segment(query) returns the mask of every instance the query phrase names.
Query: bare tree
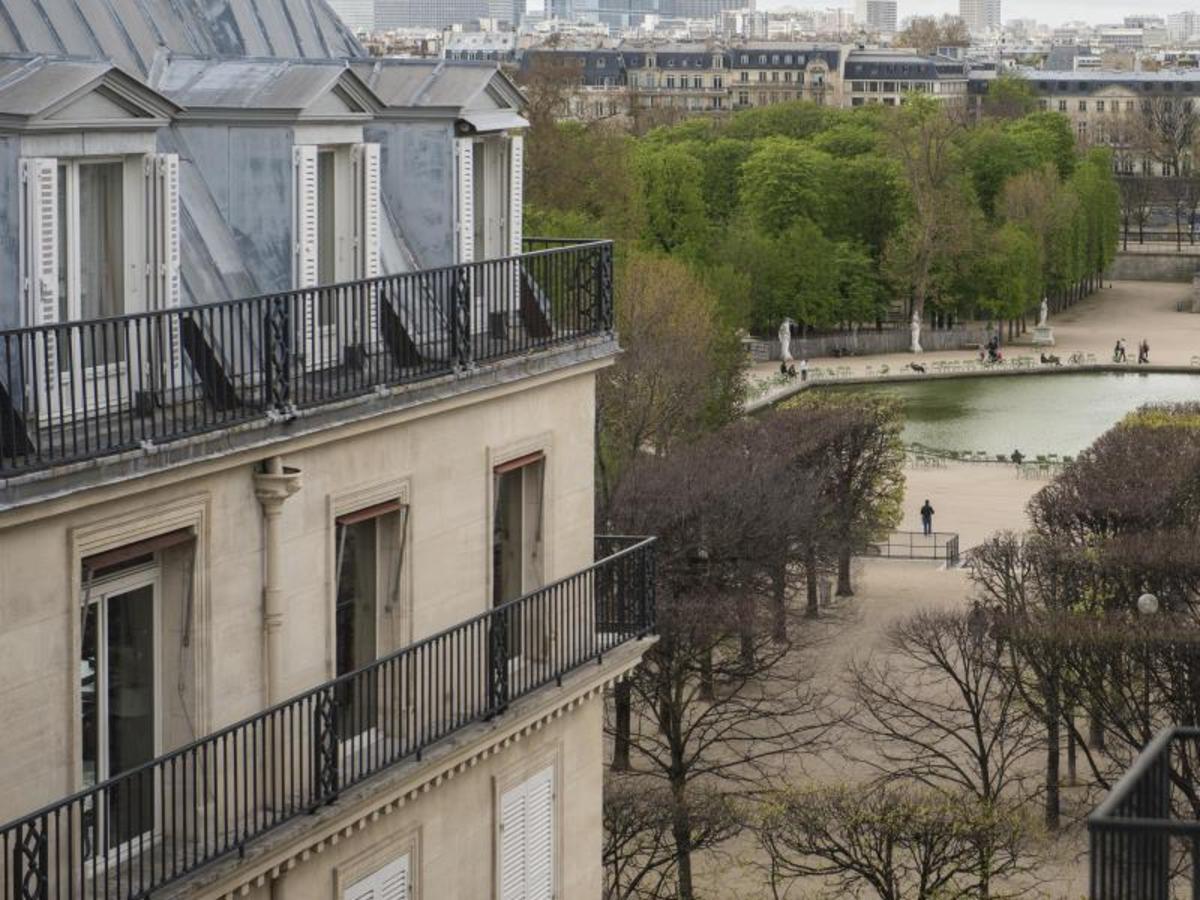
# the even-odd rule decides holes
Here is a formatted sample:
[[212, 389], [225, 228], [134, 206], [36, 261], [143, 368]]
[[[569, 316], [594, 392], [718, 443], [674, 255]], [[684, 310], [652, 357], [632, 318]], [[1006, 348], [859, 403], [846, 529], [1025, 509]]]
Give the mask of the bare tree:
[[[611, 776], [606, 780], [604, 792], [604, 900], [667, 900], [677, 895], [676, 867], [677, 859], [673, 837], [675, 799], [664, 785], [636, 776]], [[729, 797], [716, 791], [694, 786], [684, 796], [692, 829], [690, 844], [694, 850], [709, 849], [735, 835], [741, 829], [741, 820], [735, 805]]]
[[773, 588], [769, 574], [777, 569], [789, 521], [807, 516], [804, 497], [819, 498], [823, 471], [796, 464], [797, 456], [807, 459], [824, 438], [811, 420], [784, 411], [767, 420], [742, 421], [676, 452], [667, 460], [651, 457], [639, 458], [621, 484], [612, 509], [617, 526], [627, 531], [659, 534], [658, 575], [659, 641], [631, 677], [632, 729], [623, 739], [618, 726], [613, 739], [629, 741], [631, 768], [665, 782], [672, 794], [672, 835], [678, 898], [690, 900], [695, 896], [692, 869], [694, 823], [685, 796], [693, 783], [721, 784], [724, 791], [761, 791], [787, 758], [821, 743], [829, 727], [825, 698], [813, 691], [798, 658], [796, 639], [780, 643], [771, 630]]
[[1134, 120], [1134, 127], [1141, 130], [1140, 142], [1150, 157], [1160, 164], [1164, 176], [1179, 176], [1197, 136], [1197, 115], [1190, 101], [1158, 95], [1141, 101], [1140, 117]]
[[[858, 787], [820, 788], [774, 794], [758, 833], [768, 857], [768, 884], [775, 899], [783, 900], [795, 878], [816, 877], [834, 881], [841, 896], [857, 896], [860, 887], [869, 887], [883, 900], [933, 900], [945, 897], [988, 896], [986, 885], [996, 878], [1028, 870], [1031, 828], [1014, 807], [983, 804], [974, 796], [938, 793], [890, 785], [864, 791]], [[986, 861], [979, 852], [981, 845], [991, 849]]]
[[1020, 791], [1023, 760], [1037, 749], [1037, 736], [1021, 712], [1022, 699], [1000, 666], [988, 616], [980, 606], [968, 613], [953, 611], [924, 611], [898, 623], [889, 631], [884, 653], [852, 664], [850, 676], [856, 711], [850, 720], [851, 727], [873, 741], [862, 760], [877, 770], [885, 781], [900, 778], [915, 780], [928, 787], [973, 795], [984, 803], [997, 803]]
[[1152, 190], [1147, 177], [1134, 175], [1124, 175], [1117, 178], [1120, 200], [1120, 208], [1124, 247], [1128, 248], [1129, 235], [1131, 226], [1137, 227], [1139, 245], [1145, 241], [1144, 228], [1150, 218]]
[[903, 424], [902, 407], [894, 400], [880, 396], [866, 397], [813, 392], [800, 397], [795, 408], [836, 415], [840, 426], [831, 431], [827, 451], [830, 462], [828, 484], [829, 516], [837, 562], [837, 593], [841, 596], [852, 596], [851, 565], [852, 557], [891, 531], [900, 522], [905, 480], [903, 472], [905, 453], [901, 435]]

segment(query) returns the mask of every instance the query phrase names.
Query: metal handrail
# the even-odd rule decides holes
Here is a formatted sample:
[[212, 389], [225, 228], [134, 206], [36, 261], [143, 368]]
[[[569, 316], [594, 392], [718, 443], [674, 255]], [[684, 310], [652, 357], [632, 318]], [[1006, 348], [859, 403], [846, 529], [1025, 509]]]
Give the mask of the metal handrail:
[[469, 370], [478, 364], [541, 351], [612, 332], [612, 242], [533, 238], [525, 243], [530, 252], [515, 256], [174, 309], [0, 330], [0, 477], [152, 446], [256, 420], [285, 421], [304, 409], [367, 395], [378, 390]]
[[1164, 900], [1172, 896], [1181, 896], [1174, 881], [1184, 875], [1177, 865], [1179, 855], [1172, 852], [1171, 838], [1181, 838], [1186, 842], [1191, 859], [1190, 876], [1192, 897], [1200, 897], [1200, 820], [1174, 818], [1172, 810], [1172, 790], [1176, 778], [1185, 777], [1191, 766], [1185, 765], [1181, 773], [1172, 769], [1171, 752], [1180, 742], [1200, 740], [1200, 726], [1174, 726], [1162, 730], [1151, 739], [1105, 798], [1088, 817], [1089, 847], [1089, 895], [1092, 900]]
[[622, 645], [653, 633], [655, 626], [655, 566], [653, 538], [597, 538], [597, 546], [625, 545], [595, 564], [221, 729], [0, 827], [0, 881], [6, 898], [22, 900], [137, 900], [234, 852], [244, 853], [248, 842], [336, 800], [341, 792], [406, 760], [419, 759], [425, 749], [469, 725], [502, 714], [512, 702], [550, 684]]
[[869, 555], [886, 558], [944, 560], [948, 566], [953, 567], [961, 561], [959, 534], [951, 532], [931, 532], [927, 534], [915, 531], [894, 531], [884, 540], [873, 542], [868, 549]]

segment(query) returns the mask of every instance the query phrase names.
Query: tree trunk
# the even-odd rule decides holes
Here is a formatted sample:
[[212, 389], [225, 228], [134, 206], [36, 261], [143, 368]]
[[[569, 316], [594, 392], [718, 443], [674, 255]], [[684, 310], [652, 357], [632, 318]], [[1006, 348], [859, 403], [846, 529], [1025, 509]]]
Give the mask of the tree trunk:
[[631, 686], [627, 679], [617, 683], [614, 689], [614, 749], [611, 767], [612, 771], [626, 771], [630, 768], [631, 720], [632, 701], [631, 696]]
[[852, 584], [851, 571], [852, 556], [851, 549], [847, 546], [843, 546], [839, 551], [836, 594], [840, 597], [848, 597], [854, 595]]
[[1067, 776], [1068, 784], [1073, 787], [1077, 785], [1077, 743], [1074, 725], [1074, 716], [1073, 709], [1068, 709], [1065, 719], [1067, 743], [1067, 765], [1068, 771]]
[[773, 582], [773, 625], [772, 636], [775, 641], [782, 643], [786, 643], [788, 639], [787, 616], [787, 583], [784, 568], [780, 566], [774, 577]]
[[819, 615], [819, 587], [818, 582], [817, 559], [815, 548], [810, 546], [807, 553], [806, 564], [807, 616], [816, 619]]
[[695, 900], [691, 863], [691, 851], [690, 814], [684, 797], [683, 786], [679, 785], [672, 789], [674, 803], [672, 827], [675, 850], [677, 885], [677, 900]]
[[1046, 759], [1045, 786], [1046, 790], [1044, 815], [1046, 828], [1051, 831], [1057, 831], [1060, 825], [1060, 766], [1061, 718], [1058, 678], [1052, 673], [1045, 678], [1044, 690], [1045, 696], [1045, 715], [1047, 750]]
[[712, 649], [710, 648], [702, 655], [701, 668], [701, 684], [700, 695], [702, 700], [709, 701], [713, 700], [715, 695], [712, 659]]
[[1101, 717], [1095, 708], [1089, 711], [1088, 732], [1088, 744], [1093, 749], [1100, 750], [1104, 750], [1106, 745], [1105, 734]]

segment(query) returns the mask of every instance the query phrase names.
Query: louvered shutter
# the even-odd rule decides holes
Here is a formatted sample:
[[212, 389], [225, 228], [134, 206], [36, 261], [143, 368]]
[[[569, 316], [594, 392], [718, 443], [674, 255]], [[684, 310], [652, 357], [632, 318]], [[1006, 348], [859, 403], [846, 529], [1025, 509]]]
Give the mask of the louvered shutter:
[[526, 853], [526, 889], [525, 900], [553, 900], [553, 770], [548, 768], [527, 782], [525, 806], [526, 820], [525, 827]]
[[474, 187], [474, 142], [470, 139], [457, 139], [456, 146], [458, 177], [458, 203], [459, 263], [473, 262], [475, 258]]
[[500, 900], [526, 900], [525, 856], [525, 826], [526, 786], [522, 784], [502, 794], [500, 804], [499, 862]]
[[[180, 242], [180, 167], [178, 154], [156, 154], [147, 157], [145, 166], [147, 215], [146, 220], [147, 248], [147, 307], [152, 310], [175, 310], [181, 305]], [[162, 387], [178, 384], [180, 357], [179, 319], [176, 315], [165, 320], [166, 327], [161, 331], [152, 329], [147, 339], [163, 342], [164, 346], [154, 348], [147, 358], [159, 361], [160, 370], [151, 377], [162, 380]]]
[[[58, 171], [57, 160], [53, 158], [26, 158], [21, 161], [21, 185], [22, 195], [20, 215], [21, 270], [20, 279], [25, 300], [27, 321], [32, 325], [48, 325], [59, 321]], [[48, 334], [38, 339], [36, 364], [38, 371], [36, 382], [52, 396], [58, 396], [45, 382], [46, 374], [58, 372], [56, 337]], [[46, 413], [48, 397], [41, 397], [38, 402]]]
[[[380, 145], [375, 143], [354, 145], [352, 155], [354, 189], [355, 193], [354, 214], [356, 277], [360, 279], [375, 279], [381, 274], [380, 257], [381, 232], [380, 183]], [[373, 344], [377, 341], [378, 289], [373, 285], [364, 296], [367, 320], [363, 324], [366, 340]]]
[[[293, 150], [293, 288], [298, 290], [315, 286], [318, 280], [317, 235], [318, 217], [318, 148], [314, 145], [297, 145]], [[307, 367], [314, 367], [318, 361], [319, 342], [316, 327], [316, 297], [309, 295], [304, 297], [302, 304], [303, 324], [302, 344]]]
[[521, 255], [523, 248], [523, 136], [514, 135], [509, 138], [510, 144], [509, 161], [510, 167], [509, 190], [509, 225], [510, 253], [514, 256]]
[[376, 874], [376, 889], [375, 900], [408, 900], [410, 889], [409, 857], [405, 855], [387, 865]]
[[553, 827], [554, 787], [553, 768], [548, 767], [525, 782], [502, 795], [500, 805], [500, 892], [500, 900], [554, 900], [554, 834]]
[[341, 900], [408, 900], [410, 893], [410, 873], [409, 869], [410, 859], [407, 854], [387, 864], [380, 869], [345, 889]]

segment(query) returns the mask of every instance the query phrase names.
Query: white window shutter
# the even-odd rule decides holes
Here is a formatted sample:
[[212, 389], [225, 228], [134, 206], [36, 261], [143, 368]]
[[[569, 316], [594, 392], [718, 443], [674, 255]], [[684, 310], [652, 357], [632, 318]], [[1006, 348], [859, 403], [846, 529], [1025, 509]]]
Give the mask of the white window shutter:
[[470, 139], [457, 139], [456, 146], [458, 176], [457, 180], [458, 196], [459, 263], [474, 262], [475, 256], [474, 237], [475, 233], [474, 214], [474, 174], [473, 170], [474, 154], [474, 142]]
[[[381, 232], [381, 200], [380, 145], [376, 143], [356, 144], [352, 149], [352, 161], [354, 188], [354, 229], [356, 278], [373, 279], [381, 275], [380, 256]], [[378, 340], [378, 291], [372, 287], [365, 295], [367, 321], [362, 324], [365, 340], [373, 344]]]
[[553, 900], [554, 881], [553, 874], [553, 799], [553, 769], [547, 768], [527, 782], [526, 809], [526, 891], [525, 900]]
[[521, 784], [502, 794], [500, 803], [499, 842], [499, 900], [525, 900], [526, 894], [525, 865], [525, 785]]
[[318, 205], [317, 176], [318, 148], [314, 145], [296, 145], [293, 150], [294, 170], [293, 201], [293, 287], [297, 289], [315, 286], [318, 280], [317, 239]]
[[409, 857], [405, 855], [390, 863], [378, 872], [375, 877], [377, 884], [375, 900], [408, 900], [410, 891]]
[[357, 277], [361, 279], [375, 278], [381, 274], [380, 265], [381, 222], [380, 199], [380, 145], [376, 143], [354, 145], [353, 156], [355, 171], [356, 209], [355, 233], [357, 256]]
[[548, 767], [501, 796], [500, 807], [499, 864], [500, 900], [554, 900], [554, 824], [553, 820], [554, 794], [553, 767]]
[[[181, 306], [180, 195], [180, 167], [178, 154], [156, 154], [147, 157], [145, 168], [146, 178], [145, 191], [147, 211], [146, 222], [147, 308], [151, 310], [173, 310]], [[165, 366], [180, 366], [180, 340], [178, 319], [172, 316], [164, 336], [169, 346], [164, 348], [163, 371], [156, 374], [168, 385], [174, 383]], [[152, 332], [148, 337], [153, 340], [155, 336]]]
[[410, 857], [406, 854], [387, 864], [373, 873], [349, 886], [343, 893], [341, 900], [409, 900], [411, 886]]
[[[56, 159], [41, 157], [21, 159], [21, 181], [22, 197], [20, 213], [20, 279], [25, 302], [25, 314], [30, 325], [47, 325], [59, 321], [59, 285], [58, 168]], [[56, 339], [52, 334], [39, 343], [39, 359], [37, 363], [42, 373], [57, 371]]]
[[519, 256], [523, 250], [523, 136], [514, 134], [510, 139], [509, 161], [510, 165], [509, 194], [509, 221], [510, 255]]
[[50, 324], [59, 320], [58, 173], [57, 160], [53, 158], [27, 158], [22, 161], [22, 183], [24, 195], [22, 227], [23, 231], [24, 269], [22, 277], [28, 299], [31, 324], [39, 325]]
[[[293, 150], [293, 289], [298, 290], [314, 287], [318, 280], [317, 236], [318, 214], [318, 148], [314, 145], [296, 145]], [[308, 369], [316, 366], [320, 350], [316, 324], [316, 297], [309, 294], [302, 301], [303, 323], [302, 345]]]

